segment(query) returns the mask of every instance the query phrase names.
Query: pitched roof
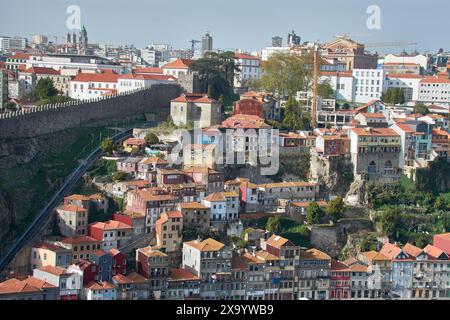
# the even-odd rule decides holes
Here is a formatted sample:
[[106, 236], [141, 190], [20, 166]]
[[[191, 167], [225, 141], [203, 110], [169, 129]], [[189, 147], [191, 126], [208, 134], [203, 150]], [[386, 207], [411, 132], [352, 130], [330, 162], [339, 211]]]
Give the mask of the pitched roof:
[[199, 277], [198, 277], [187, 270], [183, 268], [175, 268], [169, 270], [169, 277], [168, 275], [167, 281], [192, 281], [199, 280]]
[[267, 129], [272, 127], [264, 121], [266, 120], [256, 115], [236, 114], [224, 120], [218, 127], [224, 129], [228, 128], [232, 128], [237, 129], [237, 128], [250, 129], [260, 129], [264, 128]]
[[40, 291], [38, 288], [23, 281], [13, 278], [11, 279], [10, 279], [0, 283], [0, 295], [5, 294], [19, 293], [36, 292]]
[[408, 243], [403, 247], [403, 251], [407, 254], [412, 257], [416, 257], [423, 253], [423, 250], [409, 243]]
[[396, 137], [400, 135], [392, 129], [390, 128], [352, 128], [351, 130], [360, 136], [389, 136]]
[[315, 248], [312, 248], [305, 251], [306, 250], [301, 250], [300, 259], [307, 260], [331, 260], [331, 257], [327, 254]]
[[119, 79], [119, 74], [118, 74], [114, 72], [108, 72], [104, 71], [101, 73], [80, 73], [72, 79], [72, 82], [94, 82], [113, 83], [117, 83], [118, 77]]
[[273, 234], [270, 238], [266, 240], [266, 245], [269, 245], [276, 248], [281, 248], [284, 244], [292, 245], [292, 244], [289, 240], [278, 235]]
[[98, 243], [102, 242], [94, 238], [87, 236], [79, 236], [77, 237], [69, 238], [65, 238], [61, 240], [62, 243], [73, 244], [82, 243], [93, 242], [98, 242]]
[[122, 222], [113, 220], [108, 220], [110, 221], [102, 222], [95, 222], [90, 225], [93, 228], [98, 228], [103, 230], [107, 230], [126, 229], [131, 229], [133, 228], [129, 225]]
[[31, 67], [20, 72], [27, 73], [37, 74], [52, 75], [59, 75], [61, 74], [59, 70], [56, 70], [52, 68], [40, 67]]
[[429, 244], [424, 248], [424, 252], [428, 254], [430, 256], [436, 259], [441, 257], [443, 255], [447, 256], [448, 259], [448, 255], [445, 252], [445, 251], [439, 248]]
[[138, 74], [142, 73], [143, 74], [163, 74], [163, 70], [162, 68], [148, 67], [138, 67], [140, 66], [136, 67], [135, 73]]
[[43, 266], [39, 268], [38, 269], [38, 270], [52, 274], [58, 276], [68, 273], [67, 272], [64, 268], [55, 267], [50, 265], [46, 265], [48, 266]]
[[148, 246], [146, 247], [137, 249], [141, 252], [147, 256], [150, 257], [155, 256], [166, 257], [168, 256], [164, 253], [158, 250], [151, 247], [152, 246]]
[[145, 145], [146, 143], [145, 139], [135, 138], [129, 138], [124, 141], [123, 140], [123, 144], [130, 145]]
[[86, 201], [90, 200], [88, 196], [77, 194], [73, 194], [68, 196], [67, 196], [63, 199], [66, 200], [79, 200]]
[[65, 248], [56, 244], [47, 242], [42, 242], [44, 243], [39, 243], [33, 246], [33, 248], [42, 249], [53, 251], [65, 251], [69, 250]]
[[178, 97], [174, 99], [171, 100], [171, 102], [185, 102], [204, 103], [214, 103], [218, 101], [207, 96], [207, 94], [189, 93], [183, 93]]
[[180, 203], [178, 204], [181, 209], [199, 209], [206, 210], [210, 208], [202, 204], [198, 202], [183, 202], [185, 203]]
[[162, 66], [163, 69], [188, 69], [189, 67], [193, 62], [193, 60], [189, 59], [183, 59], [179, 58]]
[[372, 250], [372, 251], [361, 252], [361, 256], [362, 255], [370, 261], [386, 261], [390, 260], [389, 258], [382, 254], [376, 251]]
[[209, 238], [202, 241], [194, 240], [187, 242], [184, 243], [184, 244], [192, 247], [203, 252], [208, 252], [221, 250], [225, 245], [222, 243], [215, 240], [211, 238]]
[[341, 262], [338, 261], [334, 259], [332, 259], [331, 262], [331, 271], [347, 272], [351, 272], [351, 269], [346, 265]]
[[111, 283], [106, 281], [98, 282], [92, 281], [85, 286], [85, 288], [92, 290], [109, 290], [117, 288]]
[[65, 205], [58, 207], [57, 210], [61, 210], [73, 212], [87, 212], [87, 209], [74, 205]]
[[311, 187], [316, 185], [316, 183], [309, 182], [303, 181], [295, 181], [293, 182], [279, 182], [263, 184], [260, 184], [259, 187], [264, 188], [279, 188], [298, 187], [304, 187], [311, 186]]
[[234, 57], [236, 58], [234, 59], [238, 59], [255, 60], [261, 60], [257, 57], [249, 54], [241, 53], [235, 53]]
[[391, 260], [396, 258], [402, 251], [403, 250], [394, 244], [389, 243], [385, 243], [379, 252]]

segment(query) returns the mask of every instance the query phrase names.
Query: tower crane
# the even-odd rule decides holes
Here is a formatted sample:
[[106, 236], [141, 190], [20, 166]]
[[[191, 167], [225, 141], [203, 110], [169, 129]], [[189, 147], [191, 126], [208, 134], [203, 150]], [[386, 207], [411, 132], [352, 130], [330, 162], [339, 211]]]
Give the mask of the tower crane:
[[190, 39], [191, 47], [191, 52], [193, 56], [195, 52], [195, 47], [196, 43], [200, 43], [202, 41], [193, 39], [191, 41]]

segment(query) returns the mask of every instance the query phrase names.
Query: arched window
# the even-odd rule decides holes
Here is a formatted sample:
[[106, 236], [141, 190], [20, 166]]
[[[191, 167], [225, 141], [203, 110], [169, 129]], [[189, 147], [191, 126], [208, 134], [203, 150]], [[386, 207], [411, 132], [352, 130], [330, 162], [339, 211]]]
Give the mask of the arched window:
[[375, 173], [377, 172], [376, 163], [373, 161], [371, 161], [368, 166], [368, 173]]
[[393, 166], [391, 161], [390, 160], [386, 161], [386, 162], [384, 166], [384, 174], [388, 175], [393, 173]]

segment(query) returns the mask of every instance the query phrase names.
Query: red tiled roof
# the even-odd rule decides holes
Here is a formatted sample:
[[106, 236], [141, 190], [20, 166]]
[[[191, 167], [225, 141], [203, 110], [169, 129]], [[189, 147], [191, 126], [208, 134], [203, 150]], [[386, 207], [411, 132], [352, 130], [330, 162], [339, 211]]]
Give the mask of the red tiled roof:
[[178, 97], [170, 101], [173, 102], [188, 102], [207, 103], [212, 103], [217, 102], [217, 101], [211, 98], [210, 98], [205, 94], [187, 93], [183, 93]]
[[69, 211], [74, 212], [86, 212], [87, 210], [87, 209], [74, 205], [63, 205], [63, 206], [56, 208], [59, 210]]
[[71, 81], [76, 82], [98, 82], [117, 83], [119, 76], [119, 74], [112, 72], [107, 72], [103, 71], [102, 73], [80, 73]]
[[385, 243], [382, 248], [381, 247], [380, 253], [385, 256], [392, 260], [393, 259], [403, 250], [394, 244], [389, 243]]
[[96, 242], [100, 243], [101, 241], [98, 240], [88, 236], [78, 236], [80, 237], [69, 238], [65, 238], [61, 240], [62, 243], [73, 244], [81, 243]]
[[369, 128], [372, 130], [364, 130], [367, 128], [352, 128], [351, 130], [357, 134], [357, 135], [364, 136], [400, 136], [393, 129], [387, 128]]
[[33, 246], [33, 248], [42, 249], [44, 249], [52, 251], [62, 251], [69, 250], [65, 248], [52, 243], [42, 242], [44, 243], [40, 243]]
[[257, 57], [249, 54], [241, 53], [235, 53], [235, 59], [239, 59], [254, 60], [261, 60]]
[[192, 281], [199, 280], [199, 278], [195, 275], [183, 268], [177, 268], [175, 269], [170, 269], [169, 272], [168, 281]]
[[84, 287], [91, 290], [104, 290], [115, 289], [115, 287], [114, 285], [110, 283], [105, 281], [103, 282], [97, 282], [93, 281], [91, 282]]
[[173, 61], [166, 64], [161, 68], [165, 69], [188, 69], [189, 67], [193, 62], [193, 60], [189, 59], [177, 59]]
[[146, 143], [145, 139], [135, 138], [127, 138], [123, 143], [123, 144], [130, 145], [145, 145]]
[[40, 67], [32, 67], [21, 71], [24, 73], [40, 74], [49, 75], [59, 75], [61, 74], [60, 71], [56, 70], [52, 68]]
[[423, 77], [423, 76], [415, 74], [395, 74], [391, 73], [393, 74], [387, 74], [386, 77], [389, 78], [397, 78], [414, 79], [422, 79]]
[[138, 74], [163, 74], [163, 70], [162, 68], [148, 67], [136, 67], [135, 73]]
[[56, 267], [49, 265], [38, 268], [38, 270], [52, 274], [58, 276], [62, 275], [67, 273], [65, 269], [63, 268]]
[[98, 228], [103, 230], [107, 230], [126, 229], [132, 229], [132, 227], [124, 223], [118, 221], [112, 220], [108, 220], [110, 221], [102, 222], [96, 222], [90, 225], [93, 228]]

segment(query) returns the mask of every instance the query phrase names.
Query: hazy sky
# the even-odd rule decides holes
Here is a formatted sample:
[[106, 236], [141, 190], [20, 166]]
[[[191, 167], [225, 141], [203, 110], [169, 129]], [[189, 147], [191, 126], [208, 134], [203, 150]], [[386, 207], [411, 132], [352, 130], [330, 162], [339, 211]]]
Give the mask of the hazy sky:
[[[210, 31], [214, 39], [214, 47], [225, 49], [259, 50], [271, 44], [271, 36], [280, 35], [286, 41], [287, 33], [293, 29], [302, 37], [302, 41], [330, 40], [335, 35], [346, 33], [357, 41], [369, 43], [407, 41], [417, 42], [419, 46], [405, 47], [409, 50], [425, 50], [436, 51], [440, 46], [450, 51], [450, 25], [449, 20], [450, 0], [196, 0], [20, 0], [0, 0], [1, 15], [0, 24], [0, 35], [19, 35], [29, 37], [36, 33], [59, 37], [59, 44], [63, 41], [62, 36], [67, 33], [66, 21], [68, 17], [66, 10], [69, 5], [78, 5], [81, 10], [81, 21], [86, 27], [90, 42], [95, 43], [122, 44], [133, 44], [138, 47], [142, 47], [151, 42], [166, 42], [178, 48], [188, 48], [190, 39], [200, 39], [204, 31]], [[381, 30], [369, 30], [366, 25], [369, 14], [365, 12], [370, 5], [378, 5], [381, 10]], [[388, 51], [401, 51], [404, 47], [391, 47]], [[381, 52], [387, 48], [374, 49]]]

